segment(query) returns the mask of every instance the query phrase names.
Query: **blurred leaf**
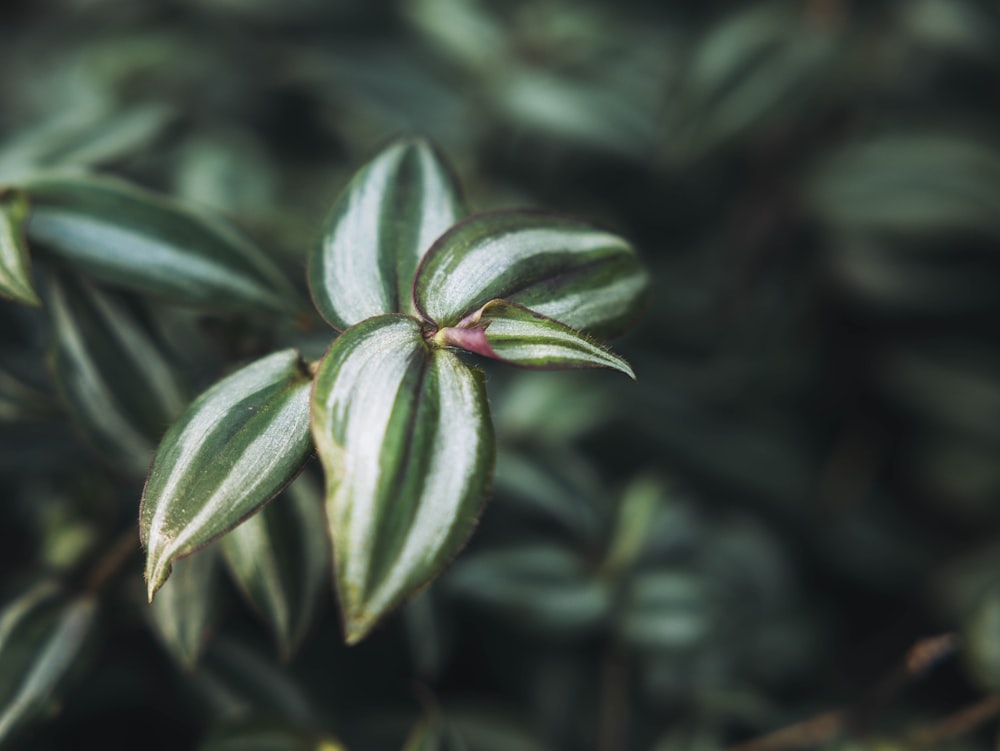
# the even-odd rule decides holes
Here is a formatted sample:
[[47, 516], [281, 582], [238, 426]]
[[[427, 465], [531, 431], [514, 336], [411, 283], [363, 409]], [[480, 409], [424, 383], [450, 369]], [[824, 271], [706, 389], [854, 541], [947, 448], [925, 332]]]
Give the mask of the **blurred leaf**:
[[221, 543], [225, 560], [236, 581], [253, 606], [266, 619], [276, 635], [281, 656], [287, 660], [300, 644], [316, 610], [321, 596], [325, 594], [330, 561], [321, 494], [307, 475], [300, 475], [283, 494], [223, 537]]
[[212, 640], [194, 672], [188, 678], [198, 698], [198, 706], [206, 710], [211, 719], [227, 721], [248, 720], [262, 717], [279, 718], [298, 728], [312, 729], [319, 726], [317, 712], [309, 697], [288, 670], [275, 664], [259, 651], [224, 634]]
[[635, 320], [642, 304], [648, 280], [633, 250], [624, 239], [575, 220], [534, 212], [503, 211], [477, 214], [456, 225], [437, 241], [420, 264], [413, 288], [414, 301], [425, 317], [441, 327], [455, 326], [491, 300], [504, 299], [600, 338], [619, 332]]
[[962, 626], [962, 651], [967, 670], [980, 686], [986, 691], [993, 692], [1000, 690], [1000, 587], [994, 577], [987, 588], [981, 591], [973, 606], [964, 615]]
[[18, 375], [0, 367], [0, 423], [36, 419], [58, 412], [58, 408], [52, 395], [44, 392], [33, 385], [28, 383]]
[[179, 197], [194, 204], [208, 207], [232, 216], [260, 219], [259, 214], [274, 209], [278, 201], [278, 188], [274, 168], [261, 145], [248, 132], [237, 130], [210, 134], [190, 139], [183, 148], [175, 180]]
[[198, 663], [209, 639], [217, 626], [222, 613], [218, 550], [213, 547], [175, 563], [173, 576], [160, 590], [159, 595], [150, 605], [150, 614], [154, 628], [172, 655], [185, 670], [193, 670]]
[[0, 296], [29, 305], [40, 306], [41, 302], [38, 297], [31, 280], [29, 251], [25, 241], [24, 232], [25, 223], [29, 213], [29, 204], [25, 195], [17, 191], [0, 189]]
[[326, 223], [322, 242], [309, 258], [309, 284], [315, 304], [326, 320], [335, 328], [342, 330], [372, 316], [395, 312], [415, 313], [411, 292], [414, 273], [420, 260], [436, 239], [465, 213], [458, 184], [440, 155], [425, 140], [398, 141], [383, 151], [358, 172], [336, 202]]
[[410, 733], [402, 751], [507, 751], [514, 748], [520, 751], [545, 751], [545, 746], [518, 723], [501, 714], [477, 708], [456, 708], [442, 712], [434, 711], [419, 721]]
[[221, 310], [267, 310], [279, 312], [295, 311], [298, 296], [281, 272], [263, 253], [230, 229], [165, 198], [110, 178], [86, 177], [34, 177], [19, 184], [32, 201], [33, 211], [27, 229], [29, 242], [74, 269], [111, 284], [119, 285], [182, 305]]
[[301, 469], [313, 448], [308, 433], [310, 380], [295, 350], [284, 350], [260, 359], [222, 380], [198, 397], [162, 439], [144, 488], [140, 513], [140, 535], [147, 552], [146, 577], [150, 600], [169, 575], [172, 563], [232, 529], [274, 497]]
[[991, 62], [997, 62], [997, 26], [994, 19], [974, 2], [963, 0], [915, 0], [899, 7], [901, 25], [908, 37], [922, 46], [934, 50], [942, 50]]
[[457, 326], [439, 329], [434, 340], [487, 357], [525, 367], [546, 369], [569, 368], [608, 368], [620, 371], [634, 380], [636, 376], [626, 362], [586, 336], [563, 324], [522, 307], [503, 300], [493, 300], [467, 317]]
[[492, 614], [510, 621], [513, 626], [554, 634], [586, 633], [598, 627], [609, 613], [612, 604], [611, 591], [573, 551], [547, 544], [524, 545], [470, 555], [455, 565], [446, 580], [447, 589], [463, 600], [486, 609]]
[[471, 532], [482, 507], [494, 459], [493, 436], [482, 375], [445, 350], [432, 351], [424, 341], [419, 322], [406, 316], [376, 316], [353, 327], [336, 340], [318, 369], [313, 397], [312, 432], [326, 475], [328, 516], [347, 642], [357, 643], [384, 615], [434, 577], [460, 549]]
[[442, 604], [437, 596], [435, 586], [431, 585], [420, 591], [405, 604], [401, 611], [408, 644], [413, 661], [415, 674], [425, 679], [433, 679], [438, 677], [443, 669], [453, 642], [453, 630], [442, 615]]
[[[877, 234], [912, 239], [930, 235], [1000, 238], [1000, 150], [992, 143], [979, 138], [946, 132], [902, 132], [851, 143], [821, 161], [807, 186], [809, 206], [821, 221], [840, 232]], [[939, 251], [948, 254], [953, 246], [950, 242]]]
[[156, 441], [184, 408], [187, 398], [174, 369], [129, 308], [111, 296], [84, 282], [76, 283], [52, 275], [47, 286], [47, 310], [55, 337], [50, 361], [54, 380], [63, 403], [88, 441], [118, 469], [139, 476], [147, 471]]
[[713, 617], [710, 594], [706, 589], [706, 582], [699, 576], [678, 571], [661, 570], [639, 573], [628, 585], [623, 612], [620, 617], [620, 627], [623, 638], [627, 643], [643, 649], [685, 651], [704, 641], [713, 627]]
[[605, 572], [617, 573], [632, 566], [646, 548], [649, 537], [656, 529], [656, 523], [664, 491], [659, 481], [649, 477], [642, 477], [635, 480], [628, 486], [619, 505], [615, 528], [609, 544], [603, 567]]
[[494, 389], [492, 403], [497, 432], [512, 441], [525, 440], [563, 445], [593, 432], [611, 418], [618, 410], [611, 393], [602, 383], [576, 373], [566, 372], [556, 374], [528, 372], [513, 372], [503, 388]]
[[237, 722], [231, 722], [215, 727], [198, 747], [199, 751], [347, 751], [346, 747], [332, 737], [322, 737], [299, 728], [271, 720], [250, 719]]
[[0, 743], [6, 743], [16, 731], [45, 711], [67, 676], [79, 661], [81, 651], [91, 631], [96, 611], [96, 603], [90, 596], [66, 600], [52, 582], [42, 582], [6, 604], [0, 614]]

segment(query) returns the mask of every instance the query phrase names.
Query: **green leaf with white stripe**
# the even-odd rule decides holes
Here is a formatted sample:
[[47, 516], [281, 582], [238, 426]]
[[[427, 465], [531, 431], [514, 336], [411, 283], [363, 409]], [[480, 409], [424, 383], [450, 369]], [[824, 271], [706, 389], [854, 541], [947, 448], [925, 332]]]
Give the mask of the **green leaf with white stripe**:
[[310, 256], [308, 274], [309, 284], [316, 308], [333, 327], [341, 331], [371, 316], [399, 312], [415, 313], [411, 292], [414, 273], [421, 258], [444, 232], [466, 213], [457, 181], [437, 151], [426, 140], [401, 140], [389, 146], [359, 171], [336, 202], [326, 222], [321, 243]]
[[223, 537], [221, 542], [225, 561], [236, 582], [250, 603], [266, 620], [275, 633], [282, 658], [287, 660], [302, 640], [320, 599], [326, 591], [329, 568], [329, 547], [326, 534], [321, 491], [310, 476], [303, 474], [278, 498]]
[[4, 745], [20, 729], [46, 711], [55, 700], [55, 696], [79, 663], [91, 634], [97, 603], [89, 596], [71, 600], [64, 598], [55, 582], [45, 581], [34, 586], [6, 605], [0, 613], [0, 745]]
[[622, 331], [637, 318], [649, 280], [630, 245], [620, 237], [573, 219], [535, 212], [503, 211], [476, 214], [461, 222], [442, 236], [425, 256], [417, 272], [413, 290], [415, 303], [424, 317], [441, 327], [454, 327], [489, 302], [499, 298], [515, 303], [574, 328], [602, 338]]
[[467, 366], [451, 351], [428, 347], [419, 322], [407, 316], [386, 315], [369, 319], [351, 328], [335, 341], [318, 369], [313, 397], [312, 432], [326, 475], [327, 516], [334, 545], [335, 572], [348, 644], [360, 641], [380, 618], [437, 575], [462, 546], [472, 531], [482, 507], [493, 466], [495, 447], [482, 373]]
[[86, 283], [49, 275], [47, 281], [47, 311], [53, 332], [50, 365], [59, 396], [85, 439], [116, 468], [140, 477], [146, 473], [157, 441], [187, 404], [188, 398], [171, 365], [132, 310], [119, 299]]
[[28, 201], [25, 195], [19, 191], [0, 189], [0, 296], [32, 306], [40, 306], [41, 302], [36, 293], [30, 275], [30, 264], [28, 248], [25, 239], [25, 226], [30, 210]]
[[146, 577], [150, 600], [169, 575], [172, 563], [230, 530], [259, 509], [295, 477], [313, 450], [309, 435], [309, 393], [311, 380], [295, 350], [285, 350], [257, 360], [219, 382], [198, 397], [162, 439], [145, 486], [140, 511], [140, 535], [147, 552]]
[[20, 184], [32, 202], [32, 213], [27, 228], [28, 241], [38, 252], [46, 252], [70, 268], [107, 282], [182, 305], [215, 310], [254, 310], [291, 311], [298, 309], [297, 294], [279, 269], [260, 250], [225, 225], [158, 195], [106, 177], [36, 177]]
[[186, 670], [192, 670], [197, 664], [222, 615], [220, 566], [217, 547], [215, 546], [176, 562], [174, 574], [162, 588], [149, 611], [153, 627], [174, 659]]
[[624, 373], [634, 380], [635, 376], [627, 362], [584, 335], [566, 325], [521, 306], [502, 300], [492, 300], [457, 326], [440, 329], [435, 335], [434, 340], [447, 346], [456, 346], [480, 355], [524, 367], [542, 369], [577, 368], [610, 368]]

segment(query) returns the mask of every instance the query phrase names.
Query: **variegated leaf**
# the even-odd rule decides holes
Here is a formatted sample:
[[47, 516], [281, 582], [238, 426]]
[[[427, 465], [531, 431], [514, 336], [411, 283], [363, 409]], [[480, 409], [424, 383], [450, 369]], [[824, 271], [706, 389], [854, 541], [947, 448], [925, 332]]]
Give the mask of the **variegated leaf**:
[[236, 526], [276, 495], [300, 470], [312, 450], [308, 424], [310, 378], [295, 350], [285, 350], [257, 360], [214, 385], [194, 401], [182, 417], [169, 429], [160, 444], [144, 490], [140, 513], [140, 535], [147, 552], [146, 577], [150, 600], [169, 575], [172, 562], [196, 550]]
[[647, 277], [630, 245], [620, 237], [575, 220], [536, 212], [504, 211], [476, 214], [456, 225], [436, 242], [419, 266], [413, 288], [415, 304], [422, 314], [440, 327], [453, 327], [493, 299], [506, 299], [574, 328], [602, 338], [621, 331], [637, 317], [647, 285]]
[[224, 536], [221, 542], [225, 560], [237, 583], [255, 609], [268, 621], [276, 636], [282, 657], [286, 660], [302, 640], [320, 598], [325, 591], [329, 569], [329, 549], [322, 506], [322, 493], [311, 477], [303, 474], [277, 499]]
[[337, 201], [326, 223], [321, 245], [310, 255], [308, 277], [313, 299], [319, 311], [332, 326], [341, 330], [375, 315], [399, 312], [414, 312], [411, 291], [414, 273], [420, 260], [436, 239], [465, 213], [457, 181], [435, 149], [424, 140], [404, 140], [392, 144], [359, 171]]
[[0, 189], [0, 295], [15, 301], [34, 306], [41, 305], [30, 276], [30, 264], [28, 248], [25, 239], [25, 226], [29, 211], [29, 203], [24, 194], [18, 191]]
[[153, 627], [171, 654], [184, 669], [191, 670], [196, 666], [222, 614], [220, 598], [221, 593], [218, 549], [214, 546], [175, 563], [174, 575], [163, 587], [150, 609]]
[[37, 177], [20, 183], [32, 202], [32, 214], [26, 231], [32, 247], [48, 252], [74, 270], [83, 272], [107, 283], [119, 285], [183, 305], [212, 309], [293, 311], [297, 308], [296, 293], [280, 271], [260, 250], [222, 224], [163, 197], [108, 178], [78, 177]]
[[0, 745], [4, 745], [15, 732], [47, 709], [54, 696], [78, 662], [91, 630], [96, 612], [96, 602], [89, 595], [68, 601], [53, 582], [46, 581], [37, 585], [9, 603], [0, 613]]
[[525, 367], [545, 369], [568, 368], [610, 368], [624, 373], [634, 380], [636, 376], [626, 362], [586, 336], [566, 325], [521, 306], [502, 300], [492, 300], [454, 327], [441, 328], [435, 335], [435, 341], [444, 345], [458, 347], [483, 356]]
[[494, 442], [482, 374], [467, 366], [448, 350], [431, 348], [424, 340], [420, 324], [413, 317], [389, 315], [369, 319], [346, 331], [332, 346], [318, 369], [313, 397], [312, 434], [326, 473], [328, 520], [334, 545], [335, 570], [348, 643], [358, 642], [381, 617], [439, 573], [469, 537], [483, 503], [494, 460]]
[[188, 399], [170, 364], [130, 310], [118, 300], [86, 283], [50, 276], [47, 286], [47, 308], [54, 336], [50, 364], [60, 397], [80, 430], [91, 445], [118, 469], [141, 476], [147, 471], [157, 441], [172, 421], [183, 411]]

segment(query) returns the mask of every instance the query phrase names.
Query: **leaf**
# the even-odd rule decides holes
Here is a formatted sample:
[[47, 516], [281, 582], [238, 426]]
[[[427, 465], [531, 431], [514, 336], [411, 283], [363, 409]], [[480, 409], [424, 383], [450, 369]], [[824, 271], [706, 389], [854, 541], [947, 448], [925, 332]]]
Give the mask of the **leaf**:
[[275, 633], [281, 655], [287, 660], [301, 641], [325, 589], [329, 567], [329, 552], [322, 506], [322, 494], [307, 475], [301, 475], [282, 495], [222, 538], [222, 548], [225, 560], [236, 582], [252, 605], [267, 621]]
[[250, 718], [224, 724], [213, 729], [198, 747], [199, 751], [346, 751], [346, 747], [334, 738], [329, 736], [319, 736], [315, 733], [271, 719]]
[[169, 575], [171, 564], [228, 531], [268, 502], [298, 473], [311, 451], [308, 422], [310, 380], [295, 350], [284, 350], [255, 361], [216, 384], [196, 399], [181, 418], [173, 424], [161, 442], [144, 489], [140, 512], [140, 536], [147, 551], [146, 578], [150, 600]]
[[586, 633], [597, 627], [608, 614], [612, 604], [611, 591], [575, 552], [555, 545], [531, 543], [480, 553], [464, 560], [449, 573], [446, 584], [456, 595], [510, 621], [515, 627], [553, 634]]
[[570, 327], [518, 305], [502, 300], [493, 300], [462, 321], [458, 326], [440, 329], [435, 336], [435, 341], [467, 350], [483, 356], [530, 368], [546, 369], [567, 368], [610, 368], [624, 373], [634, 380], [635, 374], [625, 361]]
[[411, 295], [413, 277], [419, 261], [439, 236], [466, 213], [457, 182], [437, 151], [425, 140], [403, 140], [389, 146], [358, 172], [334, 205], [325, 225], [321, 245], [310, 255], [308, 272], [309, 286], [317, 309], [333, 327], [342, 330], [367, 318], [381, 314], [400, 312], [415, 313]]
[[96, 608], [95, 599], [86, 596], [71, 600], [64, 599], [54, 582], [42, 582], [8, 603], [0, 613], [0, 744], [6, 743], [15, 731], [45, 711], [53, 697], [78, 662], [82, 650], [92, 629]]
[[170, 652], [185, 670], [192, 670], [197, 664], [211, 633], [217, 625], [221, 615], [220, 596], [219, 558], [217, 549], [211, 548], [176, 563], [174, 577], [161, 588], [160, 595], [152, 604], [150, 612], [155, 629]]
[[710, 599], [703, 580], [695, 574], [668, 570], [658, 570], [638, 574], [629, 585], [620, 624], [623, 639], [628, 643], [642, 648], [662, 650], [690, 650], [705, 639], [714, 625]]
[[27, 230], [29, 241], [73, 269], [110, 283], [162, 298], [181, 305], [218, 310], [268, 310], [284, 312], [297, 310], [296, 293], [279, 270], [262, 252], [228, 228], [173, 201], [113, 179], [92, 177], [36, 177], [20, 184], [31, 200], [33, 209]]
[[29, 214], [29, 204], [25, 195], [18, 191], [0, 189], [0, 296], [32, 306], [40, 306], [41, 302], [31, 282], [29, 253], [24, 236], [25, 224]]
[[141, 476], [147, 471], [157, 441], [174, 418], [182, 412], [188, 399], [170, 364], [130, 310], [118, 300], [86, 283], [72, 283], [67, 279], [50, 276], [47, 286], [47, 310], [54, 335], [50, 363], [60, 397], [88, 442], [119, 469]]
[[419, 266], [413, 288], [414, 302], [424, 317], [441, 327], [452, 327], [494, 299], [505, 299], [578, 330], [602, 337], [621, 332], [637, 317], [648, 281], [632, 248], [624, 239], [575, 220], [537, 212], [503, 211], [477, 214], [457, 224], [436, 242]]
[[470, 368], [448, 350], [432, 350], [423, 339], [420, 323], [408, 316], [379, 316], [352, 327], [336, 340], [320, 365], [313, 394], [312, 433], [326, 473], [327, 516], [334, 545], [335, 570], [348, 644], [359, 642], [383, 615], [436, 576], [469, 538], [483, 504], [494, 461], [494, 440], [482, 374]]

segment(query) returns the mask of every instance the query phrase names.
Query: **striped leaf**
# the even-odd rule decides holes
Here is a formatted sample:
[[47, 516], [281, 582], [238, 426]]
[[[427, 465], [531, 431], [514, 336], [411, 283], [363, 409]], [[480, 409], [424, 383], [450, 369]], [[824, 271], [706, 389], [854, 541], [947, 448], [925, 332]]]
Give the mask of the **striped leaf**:
[[183, 305], [216, 310], [257, 310], [290, 311], [296, 309], [296, 294], [279, 269], [257, 248], [225, 226], [165, 198], [112, 179], [93, 177], [37, 177], [21, 184], [33, 204], [27, 231], [29, 242], [74, 269], [108, 283], [118, 285]]
[[78, 664], [92, 629], [97, 604], [90, 596], [67, 601], [54, 583], [46, 581], [35, 586], [7, 604], [0, 614], [0, 745], [5, 745], [15, 732], [47, 710], [69, 675]]
[[182, 417], [172, 425], [160, 444], [144, 489], [140, 512], [140, 535], [147, 552], [146, 577], [150, 600], [169, 575], [172, 562], [200, 548], [231, 529], [274, 497], [299, 471], [311, 452], [308, 423], [310, 380], [295, 350], [285, 350], [257, 360], [214, 385], [194, 401]]
[[313, 394], [312, 433], [326, 473], [328, 521], [334, 545], [335, 571], [348, 643], [358, 642], [382, 616], [438, 574], [469, 537], [482, 507], [494, 460], [494, 442], [482, 374], [466, 366], [450, 350], [430, 348], [423, 338], [420, 323], [407, 316], [379, 316], [352, 327], [336, 340], [320, 365]]
[[191, 670], [196, 666], [222, 614], [218, 549], [214, 546], [177, 562], [174, 574], [163, 587], [150, 609], [152, 625], [169, 652], [184, 669]]
[[416, 305], [424, 317], [442, 327], [453, 327], [494, 299], [505, 299], [594, 336], [605, 337], [622, 331], [637, 317], [648, 281], [632, 248], [624, 239], [575, 220], [541, 213], [523, 211], [479, 213], [456, 225], [434, 244], [417, 271], [413, 292]]
[[317, 308], [332, 327], [342, 330], [374, 315], [398, 312], [414, 312], [411, 290], [414, 273], [420, 260], [436, 239], [465, 213], [457, 182], [436, 150], [424, 140], [404, 140], [391, 145], [359, 171], [336, 202], [325, 226], [321, 244], [310, 256], [308, 274], [310, 289]]
[[224, 558], [236, 582], [251, 604], [267, 621], [275, 633], [282, 658], [287, 660], [301, 641], [326, 585], [329, 568], [329, 552], [320, 490], [307, 475], [301, 475], [282, 496], [248, 519], [221, 539]]
[[518, 305], [502, 300], [493, 300], [462, 321], [459, 326], [440, 329], [435, 335], [435, 341], [448, 346], [456, 346], [483, 356], [530, 368], [548, 369], [565, 368], [608, 368], [620, 371], [635, 379], [634, 373], [626, 362], [586, 336], [559, 322]]
[[29, 202], [22, 192], [9, 190], [0, 190], [0, 295], [15, 301], [34, 306], [40, 306], [41, 302], [36, 293], [31, 280], [28, 248], [25, 239], [25, 226], [29, 211]]
[[84, 282], [77, 283], [51, 276], [47, 285], [47, 309], [53, 333], [50, 367], [61, 399], [89, 444], [119, 470], [141, 476], [147, 471], [156, 443], [172, 421], [183, 411], [188, 399], [170, 364], [132, 312], [118, 300]]

